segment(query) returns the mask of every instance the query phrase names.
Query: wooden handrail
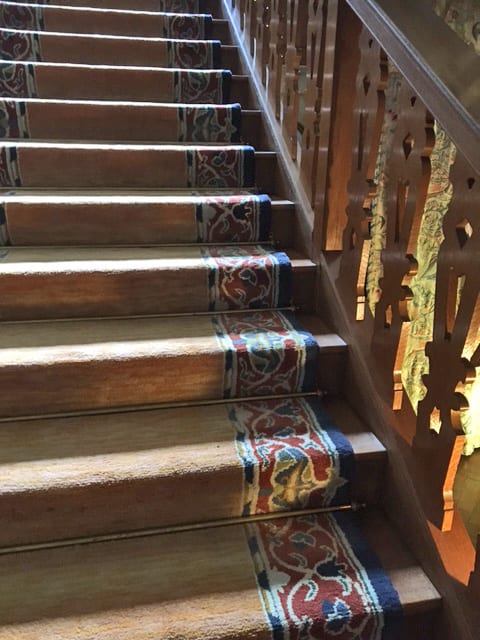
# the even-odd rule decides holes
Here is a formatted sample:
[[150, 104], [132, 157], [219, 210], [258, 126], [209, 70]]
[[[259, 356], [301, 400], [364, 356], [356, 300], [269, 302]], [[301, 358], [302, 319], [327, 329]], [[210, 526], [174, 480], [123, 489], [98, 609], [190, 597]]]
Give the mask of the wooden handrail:
[[415, 0], [346, 0], [356, 13], [425, 104], [475, 170], [480, 173], [480, 57], [456, 35], [432, 9], [431, 4]]

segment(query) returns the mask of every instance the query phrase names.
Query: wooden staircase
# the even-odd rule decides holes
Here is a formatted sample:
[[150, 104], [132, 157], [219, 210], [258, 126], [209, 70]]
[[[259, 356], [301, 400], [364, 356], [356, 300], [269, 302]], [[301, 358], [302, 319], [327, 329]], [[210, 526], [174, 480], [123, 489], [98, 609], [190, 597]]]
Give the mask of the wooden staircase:
[[[377, 506], [387, 459], [385, 449], [338, 394], [348, 346], [312, 312], [317, 266], [295, 248], [296, 210], [284, 193], [275, 150], [270, 147], [259, 108], [219, 0], [200, 0], [199, 16], [167, 17], [160, 11], [196, 4], [155, 0], [87, 0], [59, 0], [52, 4], [0, 3], [0, 99], [3, 107], [1, 239], [0, 417], [0, 635], [1, 639], [137, 640], [311, 638], [432, 638], [441, 597]], [[403, 615], [367, 613], [354, 610], [347, 630], [345, 613], [319, 610], [307, 637], [307, 621], [273, 620], [259, 562], [267, 561], [251, 543], [283, 531], [306, 534], [307, 522], [316, 541], [308, 556], [313, 574], [322, 557], [320, 532], [337, 531], [329, 541], [340, 555], [343, 525], [376, 568], [364, 545], [371, 545], [397, 592]], [[247, 434], [239, 414], [270, 422], [271, 435], [257, 435], [265, 469], [275, 464], [282, 415], [309, 415], [323, 434], [335, 433], [337, 423], [355, 457], [349, 490], [336, 502], [326, 490], [339, 474], [305, 487], [297, 469], [287, 478], [280, 502], [258, 506], [246, 500], [249, 468], [239, 452]], [[195, 82], [195, 71], [177, 68], [181, 46], [180, 32], [202, 42], [213, 54], [199, 65], [209, 92], [183, 103]], [[209, 169], [225, 151], [250, 163], [240, 178], [207, 185], [192, 157]], [[242, 228], [207, 226], [213, 203], [241, 216]], [[233, 291], [219, 294], [211, 280], [248, 267], [248, 279], [239, 278]], [[300, 464], [321, 465], [320, 456], [307, 451], [319, 433], [308, 423]], [[245, 374], [246, 352], [261, 360], [254, 379]], [[213, 112], [222, 126], [188, 126]], [[278, 374], [275, 362], [294, 362], [300, 352], [306, 361]], [[252, 286], [263, 277], [260, 262], [276, 285]], [[349, 509], [352, 503], [368, 505], [355, 518]], [[284, 519], [255, 522], [278, 511]], [[323, 508], [340, 509], [337, 516], [319, 513]], [[332, 465], [339, 464], [332, 444]], [[277, 576], [281, 564], [269, 566]]]

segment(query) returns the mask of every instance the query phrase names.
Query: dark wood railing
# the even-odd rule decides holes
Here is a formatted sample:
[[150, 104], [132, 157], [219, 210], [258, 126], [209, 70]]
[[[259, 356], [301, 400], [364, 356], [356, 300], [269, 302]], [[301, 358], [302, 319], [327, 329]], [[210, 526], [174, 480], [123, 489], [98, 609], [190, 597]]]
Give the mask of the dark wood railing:
[[440, 505], [437, 523], [444, 532], [451, 528], [454, 514], [453, 482], [471, 420], [471, 395], [480, 393], [479, 302], [480, 270], [480, 57], [433, 12], [434, 0], [225, 0], [251, 57], [261, 94], [268, 105], [295, 178], [301, 184], [311, 223], [312, 255], [322, 251], [330, 267], [343, 308], [353, 325], [380, 396], [396, 414], [403, 435], [422, 466], [427, 467], [431, 493]]

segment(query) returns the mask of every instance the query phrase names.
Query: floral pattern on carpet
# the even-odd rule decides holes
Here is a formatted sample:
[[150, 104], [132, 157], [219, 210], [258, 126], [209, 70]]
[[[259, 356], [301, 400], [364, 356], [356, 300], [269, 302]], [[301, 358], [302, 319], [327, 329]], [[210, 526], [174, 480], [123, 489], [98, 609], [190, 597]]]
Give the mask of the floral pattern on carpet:
[[29, 138], [28, 125], [25, 102], [9, 100], [4, 100], [0, 99], [0, 138]]
[[163, 33], [159, 34], [166, 38], [196, 40], [200, 40], [209, 39], [212, 29], [212, 18], [208, 15], [188, 15], [169, 13], [163, 14]]
[[184, 106], [178, 107], [177, 117], [178, 129], [178, 140], [181, 142], [187, 141], [196, 142], [240, 142], [240, 131], [241, 109], [239, 104], [232, 105], [212, 105]]
[[16, 147], [0, 147], [0, 186], [5, 187], [17, 186], [18, 187], [22, 186], [19, 172], [17, 152]]
[[205, 147], [187, 149], [187, 183], [189, 187], [204, 188], [229, 188], [250, 187], [254, 186], [254, 169], [255, 153], [253, 147], [245, 146], [223, 147], [222, 149]]
[[249, 548], [257, 581], [258, 592], [273, 640], [370, 640], [374, 639], [397, 640], [403, 638], [401, 606], [398, 595], [363, 535], [354, 515], [350, 513], [338, 513], [277, 520], [245, 525]]
[[35, 79], [34, 68], [32, 64], [4, 62], [0, 62], [0, 95], [4, 98], [29, 98], [36, 97], [36, 83]]
[[202, 252], [208, 271], [209, 311], [221, 311], [243, 309], [286, 307], [290, 304], [292, 293], [292, 272], [291, 263], [287, 255], [262, 246], [239, 246], [226, 248], [218, 247], [211, 247], [203, 248]]
[[247, 516], [257, 514], [345, 504], [349, 501], [349, 484], [352, 478], [354, 461], [352, 447], [324, 411], [318, 399], [285, 398], [233, 404], [229, 411], [229, 417], [235, 432], [235, 447], [243, 468], [244, 476], [243, 505], [242, 515]]
[[229, 102], [230, 93], [231, 75], [230, 71], [204, 71], [182, 70], [174, 72], [174, 94], [173, 101], [179, 103], [196, 103], [223, 104]]
[[19, 31], [0, 30], [0, 55], [5, 60], [16, 60], [37, 61], [41, 60], [40, 46], [38, 34]]
[[226, 197], [222, 196], [212, 197], [206, 199], [197, 204], [196, 210], [197, 232], [197, 242], [242, 242], [263, 241], [267, 240], [270, 234], [271, 222], [271, 202], [268, 196], [241, 195]]
[[224, 391], [224, 398], [249, 397], [260, 395], [278, 395], [316, 391], [316, 382], [318, 351], [319, 347], [312, 335], [298, 326], [291, 314], [270, 311], [213, 316], [212, 321], [219, 344], [225, 354]]
[[0, 5], [0, 24], [4, 27], [37, 31], [44, 30], [43, 9], [39, 7], [18, 4], [14, 3], [2, 2]]
[[195, 69], [211, 69], [217, 67], [220, 54], [220, 43], [216, 41], [199, 41], [177, 40], [170, 40], [167, 45], [168, 61], [168, 67], [172, 68]]

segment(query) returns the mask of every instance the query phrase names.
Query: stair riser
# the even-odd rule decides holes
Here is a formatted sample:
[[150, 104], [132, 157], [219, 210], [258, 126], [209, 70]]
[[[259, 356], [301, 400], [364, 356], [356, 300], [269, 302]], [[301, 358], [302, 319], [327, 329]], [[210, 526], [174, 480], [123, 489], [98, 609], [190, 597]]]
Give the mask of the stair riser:
[[[249, 224], [235, 225], [235, 209], [224, 205], [219, 225], [203, 223], [199, 228], [198, 218], [210, 220], [212, 208], [216, 206], [217, 199], [208, 200], [205, 207], [195, 202], [179, 202], [178, 198], [170, 198], [165, 202], [142, 199], [133, 195], [122, 199], [117, 198], [112, 201], [106, 196], [97, 200], [87, 197], [74, 200], [57, 201], [48, 199], [31, 203], [23, 202], [4, 202], [4, 234], [11, 245], [134, 245], [202, 242], [207, 243], [250, 242], [269, 241], [270, 217], [267, 201], [262, 205], [240, 197], [235, 201], [246, 202], [244, 218]], [[279, 206], [274, 204], [272, 208], [272, 224], [275, 239], [280, 239], [286, 247], [291, 242], [294, 210], [291, 204]]]
[[198, 142], [225, 143], [240, 142], [241, 110], [239, 106], [193, 106], [126, 104], [118, 103], [110, 104], [77, 102], [33, 101], [5, 101], [0, 103], [0, 109], [8, 114], [9, 127], [5, 137], [11, 139], [37, 139], [140, 142], [150, 143], [161, 142]]
[[[188, 147], [176, 146], [138, 147], [92, 146], [88, 147], [57, 146], [53, 144], [49, 146], [22, 145], [0, 148], [0, 157], [3, 161], [0, 178], [4, 187], [80, 188], [189, 188], [232, 189], [255, 186], [255, 155], [252, 147]], [[265, 159], [260, 165], [260, 176], [265, 175]], [[276, 158], [269, 155], [270, 162]], [[262, 176], [261, 185], [265, 184]]]
[[0, 382], [6, 397], [2, 404], [1, 415], [5, 417], [27, 415], [37, 415], [80, 410], [92, 410], [113, 407], [122, 407], [149, 404], [221, 399], [223, 395], [223, 382], [225, 366], [224, 354], [219, 352], [212, 338], [207, 344], [203, 343], [203, 349], [189, 355], [166, 353], [149, 344], [146, 348], [153, 355], [120, 355], [108, 360], [100, 358], [85, 362], [81, 355], [76, 361], [64, 362], [56, 360], [42, 364], [32, 363], [25, 367], [0, 367]]
[[136, 66], [207, 69], [212, 68], [221, 68], [228, 69], [234, 73], [240, 73], [241, 67], [238, 48], [230, 46], [221, 47], [220, 41], [171, 40], [158, 38], [148, 38], [113, 36], [102, 38], [96, 35], [61, 34], [38, 31], [1, 29], [0, 34], [0, 53], [2, 58], [29, 61], [37, 61], [55, 63], [69, 63], [126, 66]]
[[[224, 377], [225, 365], [224, 354], [215, 353], [212, 344], [212, 353], [183, 356], [156, 354], [152, 358], [144, 357], [130, 358], [126, 356], [121, 360], [107, 362], [103, 361], [62, 363], [54, 362], [49, 365], [30, 365], [22, 370], [14, 366], [0, 368], [0, 380], [6, 396], [0, 417], [32, 416], [126, 407], [212, 400], [221, 400], [224, 396], [225, 381]], [[338, 354], [333, 358], [320, 354], [318, 368], [324, 380], [319, 382], [320, 388], [338, 394], [338, 381], [328, 373], [328, 368], [342, 366], [346, 354]]]
[[79, 0], [55, 0], [54, 4], [60, 6], [76, 6], [80, 7], [85, 6], [104, 9], [148, 11], [155, 12], [160, 10], [179, 13], [186, 12], [193, 13], [197, 12], [211, 14], [217, 16], [222, 16], [222, 4], [221, 0], [189, 0], [189, 3], [184, 0]]
[[[231, 74], [226, 71], [196, 71], [127, 67], [77, 66], [51, 65], [47, 63], [27, 65], [19, 63], [15, 65], [14, 72], [10, 74], [11, 66], [3, 63], [0, 69], [0, 90], [3, 97], [78, 100], [99, 100], [136, 101], [170, 103], [223, 104], [232, 101], [241, 103], [245, 96], [243, 83], [233, 82]], [[197, 84], [199, 74], [205, 80]]]
[[[297, 330], [291, 318], [277, 312], [256, 311], [245, 313], [185, 318], [68, 322], [52, 326], [47, 323], [27, 326], [20, 324], [5, 324], [0, 339], [0, 386], [4, 395], [1, 405], [2, 417], [20, 416], [149, 404], [299, 393], [316, 390], [317, 369], [323, 368], [322, 350], [330, 357], [330, 338], [320, 350], [311, 334]], [[344, 351], [335, 347], [338, 356]]]
[[98, 11], [81, 8], [75, 9], [51, 7], [47, 5], [42, 7], [29, 6], [15, 7], [11, 5], [2, 3], [0, 10], [0, 21], [3, 27], [37, 31], [68, 33], [116, 35], [129, 37], [157, 37], [191, 39], [222, 39], [214, 33], [213, 24], [210, 16], [197, 17], [170, 16], [160, 13], [136, 13], [112, 11]]
[[[112, 267], [105, 266], [103, 271], [76, 273], [67, 264], [63, 273], [12, 275], [2, 274], [2, 296], [0, 300], [0, 319], [5, 320], [26, 320], [64, 318], [99, 317], [200, 312], [228, 309], [271, 308], [290, 305], [290, 291], [296, 292], [292, 303], [307, 311], [312, 301], [315, 269], [293, 269], [291, 288], [289, 275], [279, 275], [279, 293], [269, 295], [267, 290], [260, 295], [260, 285], [248, 285], [237, 276], [235, 290], [227, 281], [231, 276], [218, 273], [219, 282], [214, 288], [209, 283], [209, 278], [216, 275], [206, 264], [190, 268], [155, 269], [146, 267], [128, 272], [115, 272]], [[271, 290], [276, 277], [269, 272], [259, 270], [259, 282], [271, 282]], [[232, 294], [228, 297], [222, 294], [225, 286]]]
[[[131, 477], [120, 482], [110, 481], [106, 467], [104, 484], [67, 486], [46, 491], [36, 491], [0, 496], [0, 509], [4, 516], [5, 522], [0, 533], [0, 546], [35, 543], [86, 536], [168, 526], [242, 516], [243, 506], [240, 499], [244, 484], [244, 474], [234, 450], [233, 440], [228, 447], [218, 445], [218, 468], [188, 473], [183, 470], [168, 477], [135, 478], [135, 466], [130, 471]], [[378, 457], [374, 469], [372, 464], [364, 467], [361, 459], [356, 461], [357, 474], [365, 478], [365, 474], [374, 472], [376, 477], [380, 475], [383, 465], [383, 459]], [[321, 499], [312, 499], [306, 504], [311, 508], [324, 506]], [[367, 490], [364, 482], [356, 485], [356, 493], [364, 496]], [[149, 469], [152, 462], [148, 461], [144, 466]]]
[[0, 56], [4, 59], [12, 59], [26, 61], [38, 61], [51, 63], [126, 66], [149, 66], [169, 68], [200, 69], [222, 68], [221, 47], [219, 41], [162, 40], [107, 38], [69, 34], [61, 35], [38, 32], [0, 30]]

